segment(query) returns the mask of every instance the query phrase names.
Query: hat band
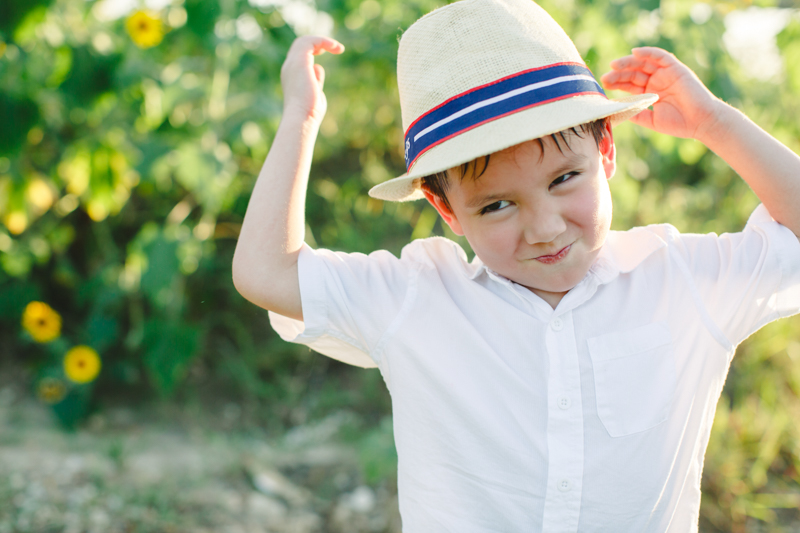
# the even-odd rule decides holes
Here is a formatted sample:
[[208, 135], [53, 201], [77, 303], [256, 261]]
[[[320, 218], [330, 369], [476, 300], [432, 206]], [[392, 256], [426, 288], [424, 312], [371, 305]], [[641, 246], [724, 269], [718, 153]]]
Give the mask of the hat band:
[[557, 100], [585, 94], [597, 94], [606, 96], [588, 68], [578, 63], [560, 63], [521, 72], [469, 90], [450, 99], [422, 115], [410, 125], [405, 135], [405, 159], [408, 172], [419, 157], [429, 149], [455, 136], [480, 125], [523, 110]]

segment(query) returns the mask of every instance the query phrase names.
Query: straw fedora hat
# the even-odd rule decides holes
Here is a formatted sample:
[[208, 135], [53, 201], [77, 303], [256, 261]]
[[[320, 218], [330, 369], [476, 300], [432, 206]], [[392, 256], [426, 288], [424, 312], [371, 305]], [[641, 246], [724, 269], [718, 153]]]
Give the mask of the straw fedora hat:
[[373, 187], [368, 194], [381, 200], [404, 201], [424, 198], [420, 187], [421, 178], [459, 165], [517, 144], [609, 116], [612, 125], [628, 119], [654, 103], [659, 98], [653, 94], [635, 95], [617, 99], [608, 99], [565, 32], [545, 11], [531, 0], [462, 0], [433, 11], [416, 21], [403, 35], [399, 44], [397, 74], [402, 116], [407, 173]]

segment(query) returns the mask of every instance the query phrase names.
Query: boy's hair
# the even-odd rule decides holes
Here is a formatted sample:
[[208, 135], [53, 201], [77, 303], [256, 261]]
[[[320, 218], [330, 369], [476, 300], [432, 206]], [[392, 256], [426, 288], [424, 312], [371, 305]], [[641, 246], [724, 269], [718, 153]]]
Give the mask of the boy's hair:
[[[571, 150], [566, 136], [571, 133], [583, 139], [583, 134], [590, 133], [594, 139], [598, 147], [606, 135], [606, 125], [609, 118], [603, 118], [598, 120], [572, 127], [550, 135], [559, 151], [564, 153], [558, 138], [560, 137], [567, 148]], [[421, 185], [433, 194], [441, 198], [448, 210], [453, 212], [445, 192], [449, 189], [449, 182], [446, 170], [422, 178]], [[482, 156], [459, 166], [460, 174], [460, 181], [464, 179], [469, 171], [472, 170], [472, 179], [476, 180], [480, 178], [487, 168], [490, 160], [490, 155]], [[540, 159], [544, 154], [544, 144], [541, 138], [536, 138], [541, 150]]]

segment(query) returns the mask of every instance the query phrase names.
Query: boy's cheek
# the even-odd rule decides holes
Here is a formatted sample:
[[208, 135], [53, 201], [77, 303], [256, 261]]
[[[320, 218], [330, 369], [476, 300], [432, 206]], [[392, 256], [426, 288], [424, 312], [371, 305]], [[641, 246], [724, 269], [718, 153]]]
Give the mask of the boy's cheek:
[[506, 231], [490, 231], [492, 232], [481, 233], [477, 235], [467, 235], [467, 239], [476, 255], [488, 266], [494, 270], [499, 271], [503, 270], [503, 266], [513, 263], [516, 251], [516, 240]]

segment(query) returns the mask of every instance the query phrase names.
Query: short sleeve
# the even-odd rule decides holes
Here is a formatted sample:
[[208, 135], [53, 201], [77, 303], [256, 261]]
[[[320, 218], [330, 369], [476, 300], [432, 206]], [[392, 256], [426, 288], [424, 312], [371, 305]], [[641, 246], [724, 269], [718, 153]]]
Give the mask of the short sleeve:
[[397, 320], [416, 278], [416, 270], [413, 264], [402, 261], [387, 251], [378, 251], [369, 255], [339, 252], [322, 249], [314, 250], [304, 244], [298, 259], [298, 268], [303, 316], [303, 321], [295, 320], [270, 311], [269, 316], [272, 326], [284, 340], [306, 345], [318, 352], [348, 364], [367, 368], [379, 366], [379, 361], [375, 359], [374, 349], [393, 321]]
[[759, 205], [752, 214], [742, 232], [719, 235], [681, 235], [682, 254], [686, 259], [698, 291], [712, 319], [734, 346], [771, 321], [800, 312], [800, 243], [792, 231], [775, 221], [763, 205]]

